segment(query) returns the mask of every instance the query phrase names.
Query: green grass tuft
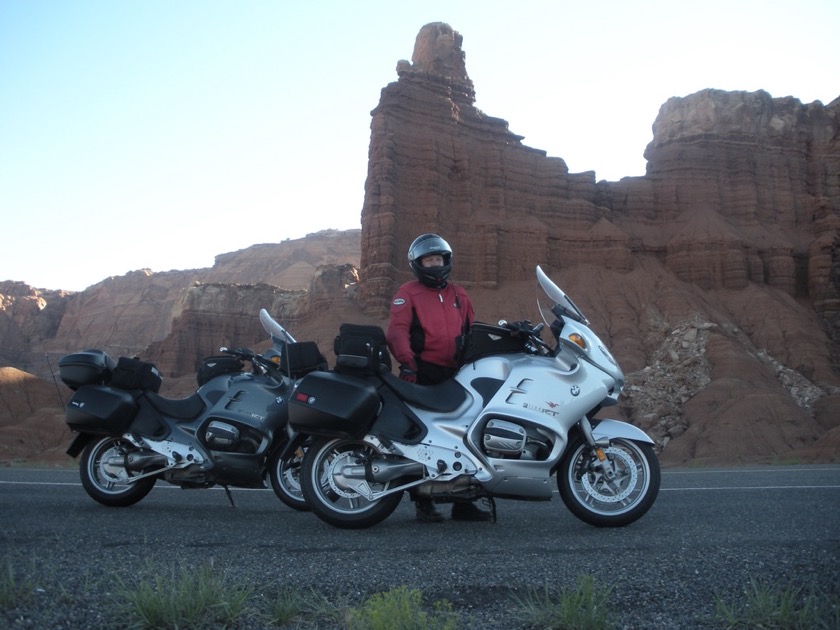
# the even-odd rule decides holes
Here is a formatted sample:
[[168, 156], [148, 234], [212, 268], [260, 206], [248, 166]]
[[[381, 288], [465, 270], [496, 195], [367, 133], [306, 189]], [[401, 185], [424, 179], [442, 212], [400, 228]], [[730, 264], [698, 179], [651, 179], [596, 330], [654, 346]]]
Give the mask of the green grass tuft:
[[804, 630], [835, 629], [840, 628], [840, 595], [814, 591], [806, 591], [799, 587], [791, 585], [781, 586], [751, 580], [750, 584], [746, 587], [742, 597], [733, 602], [727, 602], [724, 598], [719, 596], [716, 601], [716, 612], [718, 620], [726, 624], [726, 628], [753, 628], [787, 630]]
[[34, 585], [28, 576], [20, 577], [16, 574], [15, 570], [10, 561], [6, 559], [0, 571], [0, 607], [5, 608], [11, 608], [28, 605], [33, 600]]
[[358, 608], [350, 610], [347, 621], [347, 630], [452, 630], [458, 626], [451, 604], [445, 600], [434, 603], [432, 612], [428, 612], [424, 609], [422, 591], [402, 586], [386, 592], [374, 594]]
[[586, 575], [578, 578], [576, 589], [565, 590], [556, 595], [551, 594], [547, 586], [542, 594], [530, 593], [523, 598], [517, 598], [517, 616], [525, 627], [539, 628], [543, 630], [563, 630], [567, 629], [584, 630], [600, 630], [608, 627], [611, 613], [608, 606], [611, 589], [596, 587], [591, 576]]
[[143, 581], [136, 585], [121, 584], [117, 594], [122, 601], [117, 605], [130, 620], [133, 627], [147, 629], [171, 629], [232, 627], [243, 613], [245, 602], [251, 593], [251, 589], [245, 586], [228, 585], [214, 575], [209, 565], [194, 569], [183, 567], [167, 576], [154, 576], [151, 580]]

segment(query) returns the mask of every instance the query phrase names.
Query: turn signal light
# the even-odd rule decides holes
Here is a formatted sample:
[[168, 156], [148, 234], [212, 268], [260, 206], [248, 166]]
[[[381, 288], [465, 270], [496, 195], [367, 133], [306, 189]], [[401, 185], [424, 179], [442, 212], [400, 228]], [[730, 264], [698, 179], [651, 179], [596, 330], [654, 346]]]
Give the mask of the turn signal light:
[[587, 349], [587, 345], [585, 340], [580, 334], [576, 333], [569, 334], [569, 339], [573, 342], [580, 347], [585, 350]]

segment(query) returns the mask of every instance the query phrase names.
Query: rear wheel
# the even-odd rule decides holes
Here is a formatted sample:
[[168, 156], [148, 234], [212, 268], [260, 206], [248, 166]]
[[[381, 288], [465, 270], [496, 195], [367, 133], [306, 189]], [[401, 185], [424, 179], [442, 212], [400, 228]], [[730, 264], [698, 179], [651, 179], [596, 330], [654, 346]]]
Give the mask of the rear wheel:
[[286, 459], [280, 459], [281, 448], [274, 454], [269, 463], [270, 478], [272, 487], [276, 495], [284, 504], [298, 511], [308, 511], [309, 507], [303, 496], [300, 480], [304, 447], [300, 447]]
[[391, 482], [382, 483], [368, 482], [358, 473], [368, 459], [381, 456], [377, 449], [361, 440], [328, 438], [319, 440], [310, 445], [304, 456], [301, 483], [304, 496], [311, 509], [319, 518], [336, 527], [348, 529], [357, 529], [371, 527], [388, 517], [397, 507], [402, 497], [402, 491], [373, 500], [366, 498], [365, 494], [387, 490]]
[[80, 474], [82, 486], [90, 497], [102, 504], [111, 507], [125, 507], [135, 504], [148, 495], [155, 483], [155, 477], [147, 477], [133, 481], [138, 474], [125, 468], [125, 456], [131, 452], [138, 452], [137, 448], [120, 437], [107, 437], [88, 443], [80, 458]]
[[588, 524], [599, 527], [617, 527], [632, 523], [645, 514], [653, 504], [658, 494], [660, 483], [660, 469], [658, 461], [651, 445], [626, 439], [613, 439], [609, 447], [602, 449], [606, 459], [601, 463], [594, 451], [580, 436], [570, 442], [557, 473], [557, 480], [559, 492], [565, 504], [574, 515]]

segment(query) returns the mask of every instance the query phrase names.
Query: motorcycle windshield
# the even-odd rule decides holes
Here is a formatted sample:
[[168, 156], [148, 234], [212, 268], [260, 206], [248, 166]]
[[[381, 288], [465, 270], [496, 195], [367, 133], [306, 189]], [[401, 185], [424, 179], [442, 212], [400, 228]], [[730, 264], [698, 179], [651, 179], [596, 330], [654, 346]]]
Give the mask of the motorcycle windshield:
[[259, 313], [259, 318], [263, 327], [269, 334], [275, 343], [294, 343], [295, 339], [277, 322], [273, 319], [266, 309], [261, 309]]
[[545, 273], [538, 264], [536, 268], [536, 273], [539, 285], [545, 297], [541, 300], [538, 294], [538, 306], [544, 322], [549, 326], [557, 316], [563, 315], [588, 326], [589, 322], [577, 306]]
[[620, 390], [624, 382], [624, 376], [616, 360], [591, 328], [588, 320], [574, 302], [537, 266], [536, 273], [544, 297], [538, 293], [538, 306], [544, 322], [550, 326], [557, 320], [567, 320], [562, 327], [564, 333], [555, 332], [559, 342], [579, 354], [614, 378]]

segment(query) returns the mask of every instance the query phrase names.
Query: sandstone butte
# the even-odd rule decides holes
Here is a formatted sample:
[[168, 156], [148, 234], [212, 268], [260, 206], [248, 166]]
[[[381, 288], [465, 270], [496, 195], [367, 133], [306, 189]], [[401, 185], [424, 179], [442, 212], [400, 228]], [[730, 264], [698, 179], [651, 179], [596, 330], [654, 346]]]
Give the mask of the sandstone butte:
[[11, 280], [0, 284], [0, 460], [68, 461], [63, 452], [71, 437], [62, 422], [62, 406], [71, 391], [52, 380], [58, 356], [84, 348], [99, 347], [114, 355], [136, 355], [154, 361], [166, 377], [162, 393], [178, 396], [190, 393], [200, 358], [214, 354], [220, 345], [266, 346], [257, 311], [264, 306], [300, 339], [315, 339], [331, 361], [332, 341], [342, 321], [386, 325], [388, 299], [398, 284], [410, 278], [404, 254], [415, 235], [430, 231], [444, 234], [455, 250], [453, 278], [470, 289], [480, 321], [536, 319], [534, 267], [540, 263], [579, 304], [627, 372], [627, 386], [620, 407], [609, 412], [642, 427], [656, 439], [663, 466], [840, 461], [840, 101], [804, 104], [792, 97], [776, 98], [765, 92], [727, 92], [711, 89], [664, 102], [653, 125], [653, 139], [646, 149], [647, 175], [614, 182], [596, 181], [594, 172], [569, 173], [564, 160], [523, 144], [503, 120], [476, 109], [474, 86], [467, 73], [461, 35], [443, 22], [420, 29], [411, 60], [397, 61], [397, 80], [385, 87], [372, 114], [368, 169], [360, 231], [330, 231], [217, 256], [213, 268], [159, 273], [144, 270], [106, 279], [79, 293], [38, 289]]

